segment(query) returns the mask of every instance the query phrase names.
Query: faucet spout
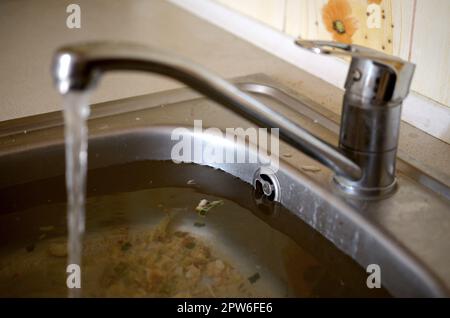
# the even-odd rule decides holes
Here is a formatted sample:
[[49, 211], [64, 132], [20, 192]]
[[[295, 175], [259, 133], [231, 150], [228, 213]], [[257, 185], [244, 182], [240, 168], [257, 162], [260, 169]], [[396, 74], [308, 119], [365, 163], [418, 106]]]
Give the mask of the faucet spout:
[[189, 61], [167, 52], [140, 45], [126, 43], [96, 42], [63, 47], [56, 52], [53, 62], [52, 71], [55, 83], [60, 93], [65, 94], [71, 91], [84, 90], [94, 87], [104, 72], [116, 70], [127, 70], [142, 71], [160, 74], [177, 80], [215, 101], [229, 108], [249, 120], [262, 127], [273, 128], [279, 128], [279, 137], [292, 146], [302, 151], [334, 171], [336, 175], [353, 181], [359, 180], [362, 176], [361, 168], [346, 156], [337, 148], [314, 136], [289, 119], [242, 91], [232, 84], [216, 75]]

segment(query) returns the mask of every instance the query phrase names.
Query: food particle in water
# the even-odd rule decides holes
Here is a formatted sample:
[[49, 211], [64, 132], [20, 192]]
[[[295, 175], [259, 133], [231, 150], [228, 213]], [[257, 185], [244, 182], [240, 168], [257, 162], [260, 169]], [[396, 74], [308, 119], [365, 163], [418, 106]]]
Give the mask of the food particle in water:
[[118, 275], [123, 275], [127, 269], [128, 265], [126, 264], [128, 263], [120, 262], [114, 267], [114, 272]]
[[[111, 228], [104, 232], [88, 235], [83, 242], [84, 247], [83, 252], [85, 285], [82, 294], [87, 297], [118, 297], [122, 296], [135, 297], [249, 297], [257, 295], [246, 277], [241, 275], [235, 268], [212, 250], [201, 238], [180, 230], [170, 231], [171, 216], [166, 216], [153, 229], [130, 229], [126, 227]], [[19, 278], [13, 276], [18, 270], [17, 264], [21, 265], [19, 271], [24, 276], [28, 276], [31, 269], [21, 264], [30, 264], [25, 259], [39, 261], [40, 266], [51, 268], [57, 264], [58, 271], [52, 270], [48, 282], [53, 282], [64, 266], [64, 259], [67, 255], [67, 244], [65, 240], [39, 241], [41, 248], [36, 248], [33, 253], [20, 253], [22, 260], [8, 266], [0, 266], [0, 282], [6, 279], [16, 282]], [[59, 294], [59, 290], [52, 285], [40, 286], [39, 295], [45, 296]], [[62, 293], [66, 293], [65, 281], [61, 279]], [[42, 253], [47, 253], [48, 257], [42, 258]]]
[[257, 271], [256, 273], [249, 277], [248, 279], [251, 284], [253, 284], [258, 280], [260, 279], [260, 275]]
[[185, 276], [188, 279], [194, 281], [198, 281], [201, 275], [201, 273], [199, 269], [195, 266], [193, 265], [191, 265], [187, 267], [187, 270]]
[[50, 255], [58, 257], [63, 257], [67, 256], [67, 248], [66, 243], [52, 243], [49, 247], [48, 252], [49, 250]]
[[225, 268], [225, 264], [219, 259], [216, 260], [209, 263], [208, 264], [206, 268], [207, 275], [211, 277], [220, 275]]
[[207, 213], [213, 208], [219, 206], [223, 204], [223, 201], [221, 200], [213, 201], [209, 201], [205, 199], [202, 199], [199, 203], [197, 207], [195, 209], [201, 217], [202, 216], [206, 216]]
[[194, 239], [192, 237], [188, 237], [188, 238], [184, 240], [183, 245], [184, 247], [188, 249], [192, 249], [195, 248], [196, 245]]
[[42, 226], [38, 229], [43, 232], [48, 232], [54, 230], [54, 226], [52, 225], [48, 225], [50, 226]]
[[126, 251], [130, 249], [132, 246], [133, 245], [129, 242], [124, 242], [126, 243], [122, 244], [121, 249], [122, 251]]
[[35, 245], [36, 244], [32, 243], [26, 246], [26, 250], [27, 252], [31, 252], [34, 251], [35, 247]]

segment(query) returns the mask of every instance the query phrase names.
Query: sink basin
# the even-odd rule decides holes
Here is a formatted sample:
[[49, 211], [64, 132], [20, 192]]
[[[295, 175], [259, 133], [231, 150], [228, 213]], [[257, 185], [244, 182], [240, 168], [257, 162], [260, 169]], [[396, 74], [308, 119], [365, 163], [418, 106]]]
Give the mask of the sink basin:
[[[89, 123], [89, 155], [88, 198], [129, 191], [154, 191], [166, 187], [168, 192], [184, 187], [180, 196], [192, 199], [191, 206], [204, 195], [222, 198], [242, 208], [241, 214], [238, 207], [229, 214], [211, 214], [210, 226], [190, 229], [203, 235], [222, 251], [249, 276], [259, 267], [261, 289], [270, 291], [270, 296], [387, 296], [384, 290], [372, 290], [366, 287], [366, 266], [376, 264], [380, 267], [382, 284], [392, 296], [437, 297], [450, 295], [450, 193], [446, 176], [434, 176], [419, 170], [400, 156], [397, 171], [399, 187], [395, 194], [384, 200], [363, 201], [342, 196], [333, 188], [331, 171], [281, 141], [279, 170], [273, 173], [255, 163], [210, 163], [201, 159], [191, 164], [170, 163], [172, 147], [177, 141], [171, 139], [173, 128], [187, 127], [185, 134], [205, 147], [219, 143], [247, 154], [255, 151], [255, 145], [228, 142], [222, 137], [208, 133], [198, 134], [190, 129], [195, 119], [203, 119], [203, 127], [241, 127], [245, 129], [254, 125], [219, 105], [205, 99], [188, 89], [183, 88], [164, 92], [94, 105]], [[64, 152], [62, 115], [58, 112], [1, 123], [0, 129], [0, 179], [1, 247], [21, 246], [40, 233], [36, 224], [64, 224], [65, 213], [57, 213], [38, 207], [64, 203]], [[338, 128], [334, 116], [304, 97], [291, 92], [264, 75], [254, 75], [234, 80], [239, 86], [273, 108], [295, 120], [306, 129], [330, 143], [336, 143]], [[302, 293], [305, 262], [312, 259], [331, 277], [323, 281], [322, 287], [309, 294]], [[258, 190], [258, 180], [265, 180], [273, 185], [272, 193], [267, 195]], [[33, 211], [33, 217], [22, 223], [15, 218], [24, 211]], [[195, 223], [192, 214], [181, 218], [180, 227]], [[160, 218], [156, 212], [147, 214], [148, 222], [153, 223]], [[94, 214], [88, 200], [87, 216]]]

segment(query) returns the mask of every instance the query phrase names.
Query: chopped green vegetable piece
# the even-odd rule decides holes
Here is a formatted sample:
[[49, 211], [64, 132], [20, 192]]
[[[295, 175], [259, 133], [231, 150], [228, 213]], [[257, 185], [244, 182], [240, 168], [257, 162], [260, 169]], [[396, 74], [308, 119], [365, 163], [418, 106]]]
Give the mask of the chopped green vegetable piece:
[[199, 227], [204, 227], [206, 224], [203, 222], [196, 222], [195, 221], [194, 226]]
[[124, 251], [125, 251], [129, 250], [132, 246], [133, 245], [129, 242], [124, 243], [121, 247], [121, 250]]
[[202, 199], [196, 208], [196, 210], [200, 216], [206, 216], [207, 213], [213, 208], [219, 206], [223, 204], [223, 201], [221, 200], [213, 201], [209, 201], [205, 199]]
[[248, 279], [251, 284], [253, 284], [258, 280], [260, 279], [260, 275], [257, 271], [256, 273], [249, 277]]

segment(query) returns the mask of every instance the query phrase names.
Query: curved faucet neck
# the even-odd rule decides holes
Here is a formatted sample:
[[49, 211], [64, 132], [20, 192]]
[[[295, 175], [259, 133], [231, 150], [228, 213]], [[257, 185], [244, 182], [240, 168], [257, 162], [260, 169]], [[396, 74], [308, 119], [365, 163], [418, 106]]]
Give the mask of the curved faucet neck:
[[115, 70], [129, 70], [142, 71], [160, 74], [178, 80], [204, 95], [236, 112], [260, 126], [268, 128], [279, 128], [279, 135], [281, 139], [330, 168], [339, 176], [346, 179], [355, 181], [360, 179], [362, 175], [360, 167], [344, 155], [341, 151], [309, 133], [294, 122], [242, 91], [232, 84], [216, 75], [193, 63], [170, 53], [135, 44], [123, 43], [102, 43], [96, 42], [63, 47], [56, 52], [53, 62], [53, 77], [60, 93], [64, 94], [76, 90], [86, 90], [94, 87], [103, 73]]

